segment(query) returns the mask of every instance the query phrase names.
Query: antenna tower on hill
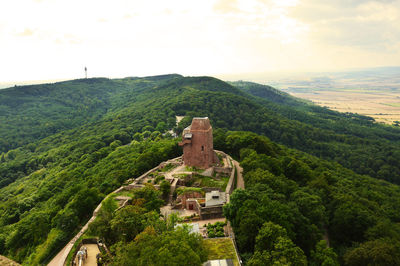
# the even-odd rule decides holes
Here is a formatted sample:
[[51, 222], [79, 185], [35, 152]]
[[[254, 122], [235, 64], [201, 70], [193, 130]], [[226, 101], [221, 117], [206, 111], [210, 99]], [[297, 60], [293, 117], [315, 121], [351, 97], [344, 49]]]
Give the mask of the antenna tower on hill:
[[87, 80], [87, 69], [86, 65], [84, 69], [85, 71], [85, 77]]

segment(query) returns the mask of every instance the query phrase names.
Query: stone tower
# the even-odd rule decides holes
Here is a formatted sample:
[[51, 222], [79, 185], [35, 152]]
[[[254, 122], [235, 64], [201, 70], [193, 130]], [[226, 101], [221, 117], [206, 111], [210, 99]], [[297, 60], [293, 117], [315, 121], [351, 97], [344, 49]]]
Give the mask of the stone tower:
[[211, 166], [219, 161], [213, 149], [213, 141], [212, 128], [208, 116], [203, 118], [193, 118], [191, 125], [183, 130], [182, 137], [182, 141], [178, 144], [183, 147], [183, 160], [185, 165], [189, 166], [193, 166], [204, 169], [211, 167]]

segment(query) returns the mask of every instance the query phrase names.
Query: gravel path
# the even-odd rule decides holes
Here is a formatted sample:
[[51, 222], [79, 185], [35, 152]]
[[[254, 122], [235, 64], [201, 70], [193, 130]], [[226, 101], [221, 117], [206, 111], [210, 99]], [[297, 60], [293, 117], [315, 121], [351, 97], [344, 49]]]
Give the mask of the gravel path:
[[235, 166], [237, 171], [237, 184], [236, 188], [239, 189], [245, 189], [245, 186], [242, 174], [243, 170], [242, 166], [241, 168], [238, 162], [236, 161], [234, 161]]

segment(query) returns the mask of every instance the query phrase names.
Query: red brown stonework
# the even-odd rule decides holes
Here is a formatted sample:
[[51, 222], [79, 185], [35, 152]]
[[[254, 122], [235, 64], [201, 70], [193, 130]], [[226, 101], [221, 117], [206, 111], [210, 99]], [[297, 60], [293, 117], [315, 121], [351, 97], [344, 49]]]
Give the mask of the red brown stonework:
[[219, 161], [213, 149], [213, 141], [212, 128], [208, 116], [203, 118], [193, 118], [191, 126], [187, 127], [182, 134], [182, 141], [178, 144], [183, 147], [183, 158], [184, 164], [188, 166], [192, 166], [204, 169], [211, 167], [211, 166]]
[[[179, 196], [178, 195], [178, 199], [180, 199], [182, 203], [182, 206], [187, 206], [186, 201], [191, 198], [192, 199], [200, 198], [204, 198], [205, 197], [201, 194], [203, 193], [198, 192], [187, 192], [183, 194]], [[189, 208], [187, 207], [186, 207], [187, 209]]]

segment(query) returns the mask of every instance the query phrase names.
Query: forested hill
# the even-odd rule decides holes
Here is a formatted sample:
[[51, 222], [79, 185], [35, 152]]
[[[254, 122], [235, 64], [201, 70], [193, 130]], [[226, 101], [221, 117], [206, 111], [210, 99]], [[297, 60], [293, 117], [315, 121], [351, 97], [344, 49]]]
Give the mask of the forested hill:
[[[362, 174], [366, 174], [400, 184], [400, 171], [398, 163], [400, 159], [400, 129], [374, 123], [372, 118], [349, 113], [340, 113], [308, 103], [268, 86], [247, 82], [234, 82], [230, 84], [211, 77], [185, 77], [175, 74], [141, 78], [109, 79], [101, 78], [76, 80], [49, 84], [11, 88], [0, 91], [0, 151], [4, 152], [0, 159], [13, 158], [13, 152], [6, 153], [10, 150], [28, 144], [33, 151], [34, 143], [43, 138], [68, 129], [77, 129], [85, 124], [85, 132], [92, 125], [106, 124], [117, 117], [124, 120], [125, 131], [131, 136], [146, 124], [160, 131], [173, 126], [175, 115], [196, 116], [200, 115], [209, 116], [215, 128], [223, 128], [231, 130], [246, 130], [265, 135], [275, 141], [326, 159], [336, 161], [344, 166]], [[0, 184], [4, 184], [4, 180], [0, 180]]]
[[150, 78], [144, 82], [140, 82], [140, 79], [128, 78], [123, 81], [102, 78], [84, 79], [61, 82], [53, 84], [48, 84], [16, 87], [0, 90], [0, 151], [6, 152], [11, 149], [30, 143], [66, 129], [70, 129], [90, 122], [97, 121], [103, 117], [106, 113], [123, 108], [127, 103], [131, 103], [136, 95], [150, 86], [154, 86], [155, 81], [161, 82], [165, 78], [171, 78], [173, 75], [165, 77]]
[[[242, 160], [248, 157], [258, 159], [244, 162], [247, 171], [258, 169], [269, 171], [277, 176], [284, 174], [289, 180], [285, 180], [284, 193], [288, 198], [295, 188], [292, 182], [297, 182], [300, 187], [308, 186], [307, 193], [320, 195], [324, 200], [324, 207], [329, 211], [327, 219], [336, 225], [343, 212], [334, 213], [339, 207], [345, 210], [348, 203], [345, 198], [350, 196], [358, 202], [358, 207], [347, 218], [345, 227], [350, 233], [352, 229], [348, 224], [365, 212], [364, 207], [372, 206], [370, 212], [377, 215], [357, 232], [357, 236], [346, 240], [346, 249], [354, 241], [364, 241], [363, 233], [383, 217], [394, 223], [399, 221], [398, 212], [394, 208], [398, 201], [398, 186], [358, 175], [346, 168], [377, 178], [382, 178], [394, 183], [400, 183], [399, 163], [400, 159], [400, 129], [373, 123], [369, 118], [352, 114], [341, 114], [302, 101], [263, 85], [242, 82], [229, 84], [211, 77], [185, 77], [178, 75], [164, 75], [152, 77], [116, 79], [112, 80], [101, 78], [76, 80], [50, 84], [10, 88], [0, 91], [0, 138], [1, 142], [0, 167], [0, 253], [28, 265], [35, 265], [47, 262], [89, 218], [94, 208], [102, 198], [130, 178], [134, 178], [163, 161], [181, 154], [177, 140], [161, 135], [175, 126], [175, 115], [186, 115], [176, 129], [178, 132], [188, 125], [194, 116], [209, 116], [215, 131], [215, 147], [223, 149]], [[294, 156], [286, 147], [282, 146], [283, 152], [276, 150], [278, 143], [315, 155], [321, 159], [302, 154]], [[261, 177], [248, 174], [247, 178], [251, 181], [257, 195], [257, 182], [268, 182]], [[259, 137], [243, 132], [229, 134], [224, 130], [249, 131], [265, 136], [258, 145]], [[374, 191], [379, 189], [381, 193], [372, 195], [361, 188], [363, 182]], [[241, 223], [234, 212], [229, 217], [239, 229]], [[340, 204], [329, 205], [332, 197], [342, 200]], [[302, 237], [296, 238], [292, 235], [294, 241], [303, 248]], [[339, 191], [334, 187], [340, 183], [347, 190]], [[270, 193], [270, 188], [262, 187], [262, 193]], [[386, 205], [385, 210], [379, 213], [383, 201]], [[308, 222], [297, 220], [297, 227]], [[258, 155], [242, 149], [254, 149]], [[253, 252], [254, 248], [250, 247], [242, 252]], [[269, 195], [285, 201], [280, 195]], [[306, 252], [310, 251], [310, 246], [303, 246]], [[332, 226], [335, 232], [340, 231], [339, 227]]]

